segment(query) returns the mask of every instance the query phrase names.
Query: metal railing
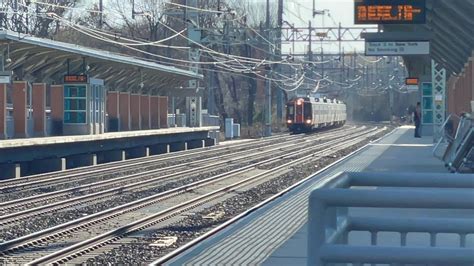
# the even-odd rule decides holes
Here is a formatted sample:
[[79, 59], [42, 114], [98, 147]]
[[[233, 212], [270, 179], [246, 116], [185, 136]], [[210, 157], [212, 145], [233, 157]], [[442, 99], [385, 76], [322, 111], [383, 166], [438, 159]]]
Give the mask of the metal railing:
[[[474, 175], [428, 174], [354, 173], [340, 173], [332, 178], [329, 182], [312, 192], [309, 199], [308, 242], [308, 265], [358, 265], [369, 264], [400, 265], [416, 263], [442, 265], [474, 265], [474, 249], [466, 247], [466, 236], [474, 232], [474, 218], [460, 218], [453, 215], [430, 219], [420, 216], [409, 215], [404, 217], [402, 212], [389, 218], [376, 215], [367, 208], [388, 208], [396, 212], [401, 209], [427, 209], [474, 210]], [[411, 233], [429, 233], [430, 242], [428, 247], [413, 246], [407, 245], [407, 236]], [[380, 240], [378, 232], [399, 232], [399, 246], [378, 246]], [[438, 233], [450, 233], [459, 235], [459, 247], [447, 248], [438, 245], [441, 241]], [[370, 245], [353, 245], [349, 239], [349, 232], [364, 231], [370, 234]], [[353, 209], [363, 207], [364, 216], [355, 216]]]
[[434, 156], [445, 162], [446, 166], [453, 172], [462, 170], [463, 167], [465, 167], [473, 169], [474, 167], [472, 164], [474, 152], [473, 145], [474, 126], [473, 119], [468, 115], [464, 115], [462, 118], [455, 115], [450, 115], [443, 124], [441, 138], [435, 146], [433, 153]]
[[167, 119], [169, 127], [186, 127], [186, 115], [184, 114], [168, 114], [168, 118]]
[[220, 126], [220, 117], [215, 115], [203, 114], [202, 117], [202, 125], [205, 126]]
[[[14, 139], [15, 138], [14, 127], [14, 120], [12, 116], [7, 116], [6, 119], [6, 138], [10, 139]], [[34, 126], [34, 120], [32, 117], [28, 117], [30, 118], [27, 118], [27, 132], [29, 137], [35, 137]], [[46, 120], [46, 136], [51, 136], [52, 134], [52, 125], [53, 123], [51, 118], [47, 113]]]
[[[170, 125], [170, 127], [175, 127], [175, 125], [178, 127], [185, 127], [186, 125], [186, 115], [184, 114], [168, 114], [168, 125]], [[220, 126], [220, 117], [218, 116], [206, 114], [202, 114], [202, 126]]]

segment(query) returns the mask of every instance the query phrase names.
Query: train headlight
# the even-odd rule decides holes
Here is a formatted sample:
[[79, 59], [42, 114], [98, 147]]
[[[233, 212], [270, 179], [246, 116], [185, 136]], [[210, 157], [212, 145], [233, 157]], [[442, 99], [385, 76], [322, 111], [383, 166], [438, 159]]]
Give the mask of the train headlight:
[[290, 124], [292, 123], [292, 120], [287, 120], [287, 123]]
[[307, 124], [311, 124], [312, 122], [313, 121], [309, 119], [307, 120], [306, 121]]

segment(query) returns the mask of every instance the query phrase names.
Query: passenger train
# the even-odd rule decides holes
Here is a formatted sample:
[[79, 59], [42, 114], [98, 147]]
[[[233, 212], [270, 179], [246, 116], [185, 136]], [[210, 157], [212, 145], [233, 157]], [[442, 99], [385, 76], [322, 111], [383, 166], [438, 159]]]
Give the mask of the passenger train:
[[341, 126], [345, 124], [347, 115], [346, 114], [346, 105], [340, 101], [327, 99], [322, 99], [310, 97], [296, 97], [288, 102], [286, 108], [287, 114], [286, 118], [287, 125], [290, 132], [295, 133], [308, 132], [314, 129], [335, 126]]

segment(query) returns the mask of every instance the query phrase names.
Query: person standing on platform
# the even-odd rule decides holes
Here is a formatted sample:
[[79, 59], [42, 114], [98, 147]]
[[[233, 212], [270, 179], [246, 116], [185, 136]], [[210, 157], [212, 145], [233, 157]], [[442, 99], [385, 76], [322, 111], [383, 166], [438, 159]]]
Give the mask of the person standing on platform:
[[420, 133], [421, 127], [421, 103], [419, 102], [417, 102], [417, 105], [414, 111], [414, 115], [415, 131], [415, 138], [421, 138], [421, 131]]

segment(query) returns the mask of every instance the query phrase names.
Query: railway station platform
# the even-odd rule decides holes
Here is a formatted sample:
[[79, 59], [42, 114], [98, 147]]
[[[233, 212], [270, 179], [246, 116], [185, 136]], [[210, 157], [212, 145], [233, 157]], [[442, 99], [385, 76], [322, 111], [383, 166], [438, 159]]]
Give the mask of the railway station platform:
[[183, 127], [149, 130], [115, 132], [96, 135], [81, 135], [35, 138], [15, 139], [0, 141], [0, 179], [4, 179], [28, 175], [69, 169], [73, 168], [141, 157], [176, 151], [215, 145], [218, 137], [219, 127], [209, 127], [189, 128]]
[[[430, 173], [440, 173], [447, 174], [447, 170], [443, 167], [443, 163], [432, 157], [433, 141], [431, 137], [417, 139], [413, 137], [414, 127], [407, 126], [398, 128], [381, 139], [368, 145], [350, 156], [332, 165], [297, 185], [281, 196], [275, 198], [237, 221], [194, 246], [167, 262], [168, 265], [306, 265], [307, 261], [308, 205], [309, 194], [339, 172], [376, 172], [385, 173], [389, 172]], [[390, 214], [391, 210], [384, 210], [376, 215], [385, 217]], [[474, 237], [467, 240], [471, 248], [474, 247]], [[464, 217], [474, 218], [474, 213], [463, 213]], [[370, 234], [367, 240], [370, 244]]]

